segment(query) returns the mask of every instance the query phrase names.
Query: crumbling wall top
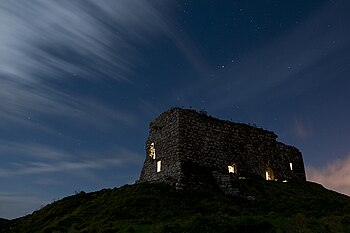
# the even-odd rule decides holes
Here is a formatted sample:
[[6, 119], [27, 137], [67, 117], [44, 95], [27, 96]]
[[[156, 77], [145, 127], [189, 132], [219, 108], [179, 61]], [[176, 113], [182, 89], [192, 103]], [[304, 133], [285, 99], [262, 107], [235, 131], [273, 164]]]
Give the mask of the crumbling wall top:
[[213, 125], [218, 124], [225, 124], [233, 126], [242, 130], [243, 131], [249, 131], [254, 132], [258, 134], [262, 134], [267, 135], [271, 138], [275, 140], [279, 137], [272, 131], [257, 127], [257, 126], [249, 124], [232, 122], [233, 121], [219, 119], [212, 116], [208, 115], [206, 111], [202, 110], [196, 111], [197, 110], [175, 107], [174, 107], [164, 112], [159, 115], [155, 120], [150, 123], [150, 128], [152, 128], [153, 127], [155, 123], [160, 122], [165, 117], [170, 114], [178, 114], [182, 116], [189, 117], [194, 117], [208, 123], [212, 123]]

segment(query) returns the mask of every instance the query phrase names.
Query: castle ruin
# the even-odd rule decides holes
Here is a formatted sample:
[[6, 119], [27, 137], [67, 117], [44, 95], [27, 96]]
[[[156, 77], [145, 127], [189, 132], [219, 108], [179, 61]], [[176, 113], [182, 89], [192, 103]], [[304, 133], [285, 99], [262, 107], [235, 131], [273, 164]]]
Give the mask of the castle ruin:
[[179, 190], [195, 190], [218, 189], [228, 194], [235, 194], [237, 190], [234, 184], [237, 179], [256, 178], [262, 178], [266, 180], [277, 180], [281, 181], [296, 180], [306, 181], [302, 155], [297, 148], [276, 141], [277, 135], [270, 131], [244, 124], [221, 120], [212, 117], [203, 112], [187, 109], [173, 108], [159, 115], [150, 125], [150, 132], [146, 144], [146, 156], [139, 182], [166, 182], [175, 186]]

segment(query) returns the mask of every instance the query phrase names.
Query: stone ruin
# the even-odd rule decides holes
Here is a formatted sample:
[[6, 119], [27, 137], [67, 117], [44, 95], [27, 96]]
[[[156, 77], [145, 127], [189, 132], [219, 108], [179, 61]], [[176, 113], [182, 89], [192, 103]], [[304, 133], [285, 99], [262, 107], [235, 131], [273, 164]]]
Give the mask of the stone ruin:
[[165, 182], [175, 186], [177, 190], [220, 190], [227, 194], [237, 194], [238, 190], [234, 182], [240, 179], [258, 178], [268, 180], [284, 181], [293, 180], [306, 180], [302, 155], [297, 148], [276, 141], [277, 135], [273, 132], [245, 124], [231, 122], [214, 118], [201, 111], [199, 112], [189, 109], [173, 108], [159, 115], [150, 125], [150, 132], [146, 144], [146, 156], [140, 177], [139, 182]]

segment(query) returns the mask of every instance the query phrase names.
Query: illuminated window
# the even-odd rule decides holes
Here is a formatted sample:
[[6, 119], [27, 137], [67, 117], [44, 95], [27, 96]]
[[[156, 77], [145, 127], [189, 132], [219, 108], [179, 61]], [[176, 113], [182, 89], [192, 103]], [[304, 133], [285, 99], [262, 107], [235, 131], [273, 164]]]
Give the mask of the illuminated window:
[[235, 163], [233, 163], [233, 164], [228, 166], [228, 169], [229, 173], [237, 174], [237, 168]]
[[289, 162], [290, 170], [293, 170], [293, 165], [294, 164], [290, 163]]
[[269, 174], [267, 170], [265, 176], [266, 176], [266, 180], [270, 180]]
[[157, 164], [157, 172], [160, 172], [161, 170], [161, 161], [158, 161]]
[[274, 178], [273, 173], [271, 168], [268, 168], [266, 172], [265, 173], [266, 180], [274, 180]]
[[149, 151], [149, 156], [153, 159], [157, 158], [156, 157], [155, 152], [155, 148], [154, 143], [151, 143]]

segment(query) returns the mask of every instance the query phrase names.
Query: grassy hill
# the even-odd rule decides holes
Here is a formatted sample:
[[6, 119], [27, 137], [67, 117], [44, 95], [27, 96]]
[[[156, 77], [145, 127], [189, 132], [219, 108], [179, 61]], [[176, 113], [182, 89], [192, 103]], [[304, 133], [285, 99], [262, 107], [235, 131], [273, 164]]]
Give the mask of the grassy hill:
[[11, 231], [7, 228], [7, 232], [147, 232], [162, 233], [199, 232], [203, 233], [224, 232], [341, 232], [350, 232], [350, 197], [325, 189], [319, 184], [308, 182], [303, 183], [295, 182], [282, 183], [278, 182], [268, 182], [261, 180], [240, 180], [238, 184], [241, 192], [239, 197], [230, 197], [217, 192], [179, 193], [166, 184], [147, 184], [127, 185], [119, 188], [107, 189], [92, 193], [80, 193], [55, 202], [32, 214], [12, 221]]

